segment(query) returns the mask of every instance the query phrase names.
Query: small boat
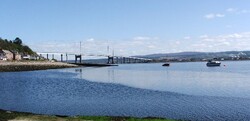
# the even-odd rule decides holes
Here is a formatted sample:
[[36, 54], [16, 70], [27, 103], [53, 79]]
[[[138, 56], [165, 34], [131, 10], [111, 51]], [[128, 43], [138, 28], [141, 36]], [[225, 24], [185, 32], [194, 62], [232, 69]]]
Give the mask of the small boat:
[[206, 65], [209, 67], [220, 66], [221, 64], [221, 62], [212, 60], [209, 60]]
[[169, 63], [165, 63], [161, 66], [170, 66], [170, 64]]

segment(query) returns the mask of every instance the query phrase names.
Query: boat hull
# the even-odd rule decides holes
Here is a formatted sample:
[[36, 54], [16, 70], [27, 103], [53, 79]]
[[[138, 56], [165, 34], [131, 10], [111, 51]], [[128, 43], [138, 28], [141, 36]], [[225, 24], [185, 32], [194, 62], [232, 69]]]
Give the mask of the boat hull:
[[220, 66], [222, 64], [220, 63], [207, 63], [206, 65], [209, 67], [213, 67]]
[[170, 64], [168, 63], [166, 63], [161, 66], [170, 66]]

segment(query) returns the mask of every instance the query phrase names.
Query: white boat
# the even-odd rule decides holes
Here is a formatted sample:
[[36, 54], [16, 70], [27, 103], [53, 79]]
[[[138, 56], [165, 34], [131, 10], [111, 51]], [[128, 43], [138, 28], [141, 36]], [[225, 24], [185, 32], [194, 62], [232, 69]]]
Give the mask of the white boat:
[[209, 67], [220, 66], [221, 64], [221, 62], [217, 61], [209, 60], [206, 65]]

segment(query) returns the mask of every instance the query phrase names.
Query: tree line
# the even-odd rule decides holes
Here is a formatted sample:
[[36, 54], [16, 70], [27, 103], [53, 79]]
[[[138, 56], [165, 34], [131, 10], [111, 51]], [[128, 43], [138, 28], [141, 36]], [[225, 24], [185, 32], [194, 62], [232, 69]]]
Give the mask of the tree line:
[[23, 44], [23, 41], [18, 37], [17, 37], [13, 40], [9, 40], [0, 38], [0, 49], [3, 49], [8, 50], [13, 52], [17, 52], [24, 55], [34, 55], [37, 53], [33, 52], [33, 50], [28, 46]]

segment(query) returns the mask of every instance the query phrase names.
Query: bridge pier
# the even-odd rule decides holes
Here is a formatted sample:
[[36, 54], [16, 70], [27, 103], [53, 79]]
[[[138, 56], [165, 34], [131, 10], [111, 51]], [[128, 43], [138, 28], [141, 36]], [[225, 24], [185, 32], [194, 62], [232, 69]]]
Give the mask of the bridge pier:
[[119, 57], [116, 57], [116, 64], [119, 64]]
[[111, 58], [111, 63], [114, 64], [114, 57]]
[[61, 54], [61, 62], [63, 62], [63, 54]]
[[66, 52], [66, 62], [68, 62], [68, 56]]
[[82, 62], [82, 58], [81, 55], [75, 55], [75, 62], [76, 64], [79, 57], [80, 60], [80, 64]]
[[106, 63], [110, 64], [114, 64], [114, 57], [112, 56], [108, 56], [108, 62]]
[[121, 62], [123, 65], [124, 61], [124, 57], [121, 57]]

